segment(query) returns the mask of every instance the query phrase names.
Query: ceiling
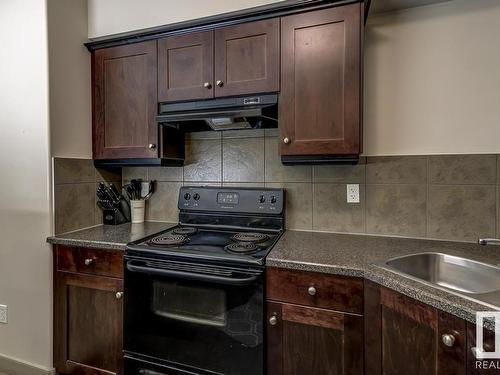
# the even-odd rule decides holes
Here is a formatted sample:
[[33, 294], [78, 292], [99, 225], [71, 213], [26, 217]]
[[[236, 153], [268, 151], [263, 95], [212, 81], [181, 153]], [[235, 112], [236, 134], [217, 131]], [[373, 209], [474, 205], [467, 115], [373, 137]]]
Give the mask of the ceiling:
[[370, 11], [369, 9], [370, 14], [384, 13], [393, 11], [398, 10], [416, 7], [426, 5], [439, 3], [446, 2], [452, 0], [371, 0]]

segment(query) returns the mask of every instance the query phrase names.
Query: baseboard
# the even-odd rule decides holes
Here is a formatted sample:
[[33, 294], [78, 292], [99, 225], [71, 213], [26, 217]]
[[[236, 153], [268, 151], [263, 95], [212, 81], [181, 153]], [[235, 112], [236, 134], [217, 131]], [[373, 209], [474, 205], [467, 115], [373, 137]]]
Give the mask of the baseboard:
[[17, 359], [13, 358], [0, 354], [0, 374], [13, 375], [55, 375], [55, 370], [53, 369], [43, 367], [36, 364], [31, 363]]

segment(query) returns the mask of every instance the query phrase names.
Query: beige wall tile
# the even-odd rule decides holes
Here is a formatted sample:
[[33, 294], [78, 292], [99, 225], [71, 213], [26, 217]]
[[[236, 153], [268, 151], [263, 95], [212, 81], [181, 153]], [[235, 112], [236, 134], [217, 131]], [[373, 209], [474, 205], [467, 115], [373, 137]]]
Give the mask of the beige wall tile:
[[146, 203], [146, 220], [178, 222], [178, 208], [177, 206], [178, 202], [179, 190], [182, 186], [182, 183], [176, 182], [157, 182], [156, 191]]
[[193, 140], [210, 139], [221, 139], [223, 133], [219, 131], [215, 131], [209, 130], [207, 131], [196, 132], [186, 133], [185, 136], [185, 142], [189, 142]]
[[241, 130], [233, 130], [223, 131], [222, 134], [222, 138], [224, 139], [237, 138], [253, 138], [264, 137], [265, 134], [264, 129], [243, 129]]
[[259, 138], [239, 138], [223, 139], [223, 182], [259, 182], [264, 183], [264, 137]]
[[260, 182], [261, 183], [242, 182], [223, 182], [222, 185], [224, 187], [240, 187], [257, 188], [264, 187], [264, 183]]
[[346, 184], [328, 184], [318, 183], [313, 185], [313, 229], [316, 230], [337, 232], [362, 233], [365, 231], [365, 186], [360, 184], [360, 203], [347, 203], [347, 191]]
[[313, 166], [313, 183], [365, 183], [365, 160], [363, 157], [358, 165], [317, 165]]
[[487, 185], [430, 185], [429, 190], [428, 227], [428, 237], [434, 238], [473, 241], [481, 237], [495, 236], [496, 214], [496, 187]]
[[497, 155], [497, 184], [500, 185], [500, 155]]
[[55, 185], [55, 232], [58, 234], [94, 225], [95, 219], [95, 182], [89, 183]]
[[312, 206], [312, 183], [266, 183], [265, 187], [272, 188], [284, 188], [286, 191], [286, 214], [285, 223], [287, 229], [304, 230], [312, 230], [312, 215], [313, 211]]
[[148, 180], [148, 168], [146, 167], [124, 167], [122, 170], [122, 178], [123, 184], [129, 183], [132, 179], [141, 179], [145, 181]]
[[183, 181], [183, 167], [149, 167], [148, 170], [148, 179], [153, 180], [165, 182], [179, 182]]
[[110, 170], [106, 169], [96, 168], [95, 171], [95, 181], [98, 182], [104, 181], [105, 182], [120, 182], [121, 184], [122, 178], [122, 170], [121, 168], [117, 168]]
[[95, 169], [93, 165], [93, 160], [88, 159], [55, 158], [54, 163], [54, 180], [55, 184], [72, 183], [87, 183], [95, 181]]
[[437, 155], [429, 157], [429, 183], [434, 184], [495, 184], [497, 179], [497, 159], [496, 155]]
[[496, 238], [500, 238], [500, 185], [498, 186], [497, 187], [497, 199], [496, 203], [497, 209], [496, 221], [497, 227]]
[[390, 157], [367, 157], [366, 172], [366, 183], [389, 184], [405, 183], [414, 184], [425, 184], [427, 181], [427, 156], [392, 156]]
[[424, 237], [426, 234], [426, 205], [427, 189], [426, 185], [366, 185], [366, 229], [367, 233], [418, 237]]
[[281, 161], [278, 149], [278, 137], [265, 137], [265, 182], [312, 182], [312, 167], [308, 165], [300, 166], [284, 166]]
[[184, 181], [203, 181], [220, 182], [222, 179], [222, 148], [221, 139], [200, 139], [186, 142], [186, 159], [184, 169]]

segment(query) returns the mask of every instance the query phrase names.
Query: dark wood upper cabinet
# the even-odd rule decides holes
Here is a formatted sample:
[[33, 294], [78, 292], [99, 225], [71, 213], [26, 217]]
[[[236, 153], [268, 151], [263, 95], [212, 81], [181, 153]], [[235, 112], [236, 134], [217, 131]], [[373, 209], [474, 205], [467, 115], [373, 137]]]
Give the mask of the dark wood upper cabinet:
[[[376, 375], [399, 375], [404, 371], [404, 375], [466, 375], [466, 324], [464, 320], [441, 311], [393, 291], [379, 286], [370, 282], [365, 282], [365, 374]], [[450, 346], [444, 345], [443, 338], [446, 334], [453, 338], [454, 342]]]
[[145, 42], [97, 50], [92, 54], [93, 129], [93, 159], [147, 158], [153, 158], [158, 157], [157, 141], [158, 133], [155, 119], [157, 112], [157, 52], [156, 41]]
[[208, 32], [195, 33], [164, 38], [158, 41], [158, 81], [159, 101], [162, 102], [201, 99], [208, 99], [214, 97], [213, 68], [213, 31], [207, 31]]
[[215, 30], [215, 96], [228, 96], [279, 91], [279, 18], [247, 23]]
[[361, 107], [362, 31], [363, 27], [362, 18], [363, 4], [354, 4], [288, 16], [281, 19], [281, 81], [280, 114], [281, 155], [296, 156], [319, 155], [332, 156], [358, 155], [361, 151]]

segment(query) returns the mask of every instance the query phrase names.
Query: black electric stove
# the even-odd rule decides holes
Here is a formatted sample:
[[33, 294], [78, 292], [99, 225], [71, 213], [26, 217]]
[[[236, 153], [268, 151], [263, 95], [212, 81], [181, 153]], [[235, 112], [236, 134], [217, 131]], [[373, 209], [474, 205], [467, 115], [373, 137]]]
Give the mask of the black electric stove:
[[128, 244], [125, 255], [125, 301], [124, 322], [125, 375], [174, 375], [178, 374], [209, 375], [219, 374], [230, 375], [264, 375], [264, 351], [263, 338], [264, 316], [264, 259], [284, 230], [284, 207], [285, 195], [282, 189], [194, 187], [182, 187], [179, 193], [179, 224], [172, 228]]

